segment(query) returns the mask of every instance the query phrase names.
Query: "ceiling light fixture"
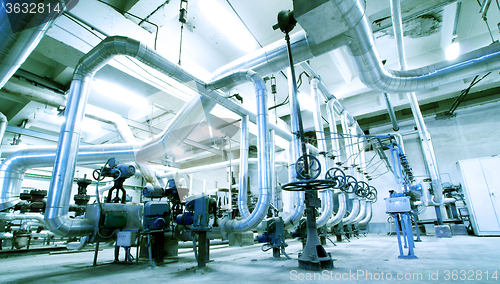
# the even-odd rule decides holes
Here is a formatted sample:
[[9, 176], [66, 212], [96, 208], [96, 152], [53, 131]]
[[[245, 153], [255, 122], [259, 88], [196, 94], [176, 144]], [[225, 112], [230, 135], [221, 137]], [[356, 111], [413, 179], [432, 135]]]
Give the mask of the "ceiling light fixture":
[[446, 52], [446, 59], [449, 60], [453, 60], [457, 58], [459, 54], [460, 48], [460, 47], [458, 42], [453, 42], [447, 47]]
[[98, 79], [93, 79], [92, 86], [102, 94], [125, 103], [128, 105], [138, 108], [142, 108], [150, 106], [152, 104], [148, 100], [141, 96], [131, 91], [120, 85], [106, 81]]
[[205, 0], [198, 2], [200, 3], [200, 7], [209, 21], [229, 38], [233, 43], [246, 52], [250, 52], [256, 49], [256, 43], [254, 38], [242, 23], [234, 14], [228, 12], [227, 8], [219, 4], [218, 1], [212, 0]]

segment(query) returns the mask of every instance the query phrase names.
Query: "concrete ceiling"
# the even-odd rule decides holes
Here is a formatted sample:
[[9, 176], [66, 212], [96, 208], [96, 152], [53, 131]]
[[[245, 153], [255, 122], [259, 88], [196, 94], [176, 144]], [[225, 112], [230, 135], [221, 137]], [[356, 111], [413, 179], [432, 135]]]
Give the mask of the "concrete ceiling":
[[[59, 18], [9, 83], [30, 82], [34, 88], [44, 88], [63, 94], [69, 89], [73, 71], [79, 59], [106, 36], [119, 35], [131, 37], [145, 43], [173, 62], [179, 62], [181, 24], [178, 20], [180, 0], [87, 0], [79, 2], [75, 8]], [[151, 70], [128, 58], [118, 58], [95, 74], [95, 80], [119, 86], [112, 91], [106, 91], [94, 85], [91, 90], [89, 104], [108, 109], [128, 119], [134, 133], [138, 139], [145, 139], [151, 135], [159, 133], [192, 94]], [[405, 32], [405, 43], [408, 68], [415, 68], [445, 60], [445, 49], [450, 42], [455, 17], [456, 1], [448, 0], [404, 0], [402, 4]], [[181, 65], [203, 80], [208, 81], [211, 73], [218, 68], [249, 53], [237, 45], [215, 25], [200, 0], [189, 0], [187, 22], [183, 31]], [[330, 90], [356, 118], [362, 120], [365, 128], [378, 123], [387, 123], [385, 105], [380, 93], [370, 90], [361, 83], [347, 55], [341, 48], [310, 60], [310, 64], [321, 76]], [[292, 0], [257, 0], [251, 1], [229, 0], [213, 0], [235, 21], [242, 24], [251, 33], [256, 49], [282, 39], [284, 34], [271, 28], [279, 11], [293, 9]], [[59, 124], [49, 117], [58, 113], [56, 109], [0, 91], [0, 111], [6, 114], [12, 127], [23, 127], [57, 138]], [[389, 0], [366, 0], [366, 10], [372, 24], [377, 50], [387, 69], [398, 69], [395, 43], [392, 34]], [[491, 40], [487, 27], [479, 13], [480, 8], [476, 0], [463, 0], [457, 31], [457, 40], [461, 45], [461, 54], [490, 44]], [[442, 102], [441, 108], [446, 107], [450, 100], [469, 85], [471, 78], [426, 91], [417, 93], [421, 105]], [[84, 142], [92, 144], [111, 143], [120, 141], [113, 129], [105, 125], [100, 125], [84, 136]], [[271, 74], [277, 78], [277, 95], [270, 94], [269, 106], [284, 102], [288, 92], [284, 73]], [[253, 86], [246, 84], [231, 90], [229, 94], [240, 93], [243, 97], [243, 105], [254, 110]], [[497, 25], [500, 20], [499, 9], [493, 2], [488, 13], [488, 21], [495, 41], [500, 37]], [[493, 89], [499, 86], [499, 74], [494, 72], [473, 88], [472, 92]], [[50, 139], [21, 134], [21, 140], [28, 145], [55, 144]], [[409, 107], [405, 94], [391, 94], [396, 110], [401, 111]], [[148, 101], [146, 105], [138, 106], [137, 102], [123, 95], [130, 92]], [[289, 114], [289, 106], [283, 106], [272, 111], [286, 120]], [[1, 145], [10, 145], [19, 134], [9, 131], [4, 138]], [[312, 112], [304, 111], [305, 127], [312, 127]], [[300, 92], [309, 95], [309, 85], [304, 76]], [[236, 143], [239, 139], [233, 128], [230, 136]], [[409, 117], [400, 114], [400, 118], [408, 119]], [[299, 31], [302, 27], [298, 26], [293, 31]], [[303, 70], [299, 67], [298, 76]], [[29, 122], [22, 126], [23, 121]]]

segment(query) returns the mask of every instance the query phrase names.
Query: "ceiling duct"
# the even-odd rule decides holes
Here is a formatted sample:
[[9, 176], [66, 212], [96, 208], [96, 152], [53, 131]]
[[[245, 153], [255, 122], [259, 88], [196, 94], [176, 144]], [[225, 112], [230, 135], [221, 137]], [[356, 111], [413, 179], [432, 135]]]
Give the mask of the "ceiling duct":
[[37, 1], [26, 1], [32, 5], [43, 5], [44, 9], [50, 9], [56, 7], [61, 7], [60, 12], [52, 10], [48, 13], [38, 13], [23, 13], [21, 8], [20, 12], [15, 13], [14, 8], [3, 1], [0, 10], [0, 90], [11, 77], [24, 62], [35, 48], [56, 19], [62, 13], [64, 6], [75, 5], [79, 0], [39, 0]]
[[[294, 14], [300, 24], [307, 33], [299, 32], [290, 36], [292, 48], [294, 52], [294, 63], [299, 63], [320, 55], [342, 46], [347, 46], [347, 53], [351, 56], [360, 79], [367, 86], [378, 91], [390, 93], [410, 92], [432, 88], [454, 81], [474, 76], [478, 74], [500, 69], [500, 43], [496, 42], [490, 45], [462, 55], [452, 61], [444, 61], [420, 68], [405, 71], [385, 70], [377, 53], [369, 20], [365, 12], [365, 2], [360, 0], [294, 0]], [[223, 66], [213, 73], [213, 78], [219, 78], [240, 69], [251, 69], [263, 76], [282, 70], [287, 66], [286, 45], [284, 39], [274, 43]], [[329, 32], [332, 39], [322, 35], [325, 26], [334, 30]], [[317, 20], [317, 18], [327, 19], [332, 18], [325, 23]], [[339, 27], [327, 26], [339, 23]]]

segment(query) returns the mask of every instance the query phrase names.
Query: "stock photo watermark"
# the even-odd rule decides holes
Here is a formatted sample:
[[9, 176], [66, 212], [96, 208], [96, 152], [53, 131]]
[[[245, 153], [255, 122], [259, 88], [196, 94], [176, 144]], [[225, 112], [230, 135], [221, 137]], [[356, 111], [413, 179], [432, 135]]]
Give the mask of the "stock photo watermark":
[[330, 270], [323, 270], [320, 272], [303, 272], [295, 270], [290, 270], [290, 280], [295, 281], [365, 281], [420, 281], [424, 282], [435, 281], [475, 281], [483, 283], [486, 281], [498, 282], [500, 277], [497, 270], [430, 270], [423, 272], [387, 272], [381, 271], [377, 272], [373, 272], [366, 270], [350, 270], [347, 272], [338, 272]]

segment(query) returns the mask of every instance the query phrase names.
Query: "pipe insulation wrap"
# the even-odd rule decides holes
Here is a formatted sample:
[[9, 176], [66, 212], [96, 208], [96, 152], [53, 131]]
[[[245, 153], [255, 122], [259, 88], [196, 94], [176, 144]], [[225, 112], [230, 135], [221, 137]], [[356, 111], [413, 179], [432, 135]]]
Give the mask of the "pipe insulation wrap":
[[[321, 114], [319, 92], [318, 87], [319, 81], [317, 78], [313, 78], [310, 83], [311, 85], [311, 93], [313, 101], [315, 108], [313, 112], [313, 116], [318, 146], [319, 152], [320, 150], [319, 160], [321, 164], [321, 178], [324, 179], [328, 169], [327, 158], [326, 159], [327, 147], [324, 132], [323, 123]], [[332, 190], [328, 188], [319, 192], [321, 200], [321, 211], [319, 216], [317, 217], [316, 222], [318, 227], [324, 226], [331, 217], [333, 208]]]

